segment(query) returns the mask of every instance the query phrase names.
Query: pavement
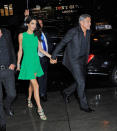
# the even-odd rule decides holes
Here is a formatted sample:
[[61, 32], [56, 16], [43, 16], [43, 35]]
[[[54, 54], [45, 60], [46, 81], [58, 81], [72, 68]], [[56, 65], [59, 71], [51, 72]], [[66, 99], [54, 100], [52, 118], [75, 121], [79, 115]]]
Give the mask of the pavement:
[[114, 88], [107, 88], [109, 89], [104, 88], [98, 89], [87, 89], [86, 92], [88, 100], [91, 106], [91, 107], [95, 109], [95, 112], [89, 113], [84, 112], [80, 110], [78, 102], [74, 95], [71, 96], [71, 103], [67, 104], [64, 102], [63, 98], [60, 93], [60, 91], [48, 92], [48, 101], [44, 103], [45, 102], [41, 102], [42, 105], [45, 113], [47, 117], [47, 121], [42, 121], [39, 117], [36, 112], [37, 110], [35, 102], [34, 104], [34, 108], [28, 110], [26, 98], [27, 100], [27, 95], [24, 93], [18, 93], [13, 105], [14, 107], [15, 116], [11, 118], [7, 116], [7, 131], [117, 131], [117, 93], [116, 88], [112, 87]]

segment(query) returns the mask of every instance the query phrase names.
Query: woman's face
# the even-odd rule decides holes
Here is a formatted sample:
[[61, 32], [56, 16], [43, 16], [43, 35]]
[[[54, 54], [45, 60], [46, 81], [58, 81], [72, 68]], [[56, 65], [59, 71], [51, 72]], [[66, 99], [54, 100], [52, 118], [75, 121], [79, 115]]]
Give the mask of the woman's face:
[[31, 29], [29, 30], [34, 31], [36, 28], [36, 22], [37, 24], [36, 20], [31, 20], [29, 24], [26, 25], [28, 25], [28, 29]]

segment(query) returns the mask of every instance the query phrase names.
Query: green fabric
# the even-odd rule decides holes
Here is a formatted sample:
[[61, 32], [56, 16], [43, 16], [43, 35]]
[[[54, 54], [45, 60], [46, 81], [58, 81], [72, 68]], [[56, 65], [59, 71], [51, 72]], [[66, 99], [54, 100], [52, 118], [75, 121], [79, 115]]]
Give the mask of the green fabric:
[[23, 51], [23, 57], [21, 65], [21, 67], [18, 79], [27, 80], [35, 79], [35, 75], [34, 75], [36, 72], [36, 77], [39, 77], [43, 75], [44, 74], [42, 68], [40, 64], [40, 60], [38, 54], [38, 39], [35, 35], [34, 37], [34, 34], [29, 34], [26, 32], [24, 32], [23, 35], [22, 45]]

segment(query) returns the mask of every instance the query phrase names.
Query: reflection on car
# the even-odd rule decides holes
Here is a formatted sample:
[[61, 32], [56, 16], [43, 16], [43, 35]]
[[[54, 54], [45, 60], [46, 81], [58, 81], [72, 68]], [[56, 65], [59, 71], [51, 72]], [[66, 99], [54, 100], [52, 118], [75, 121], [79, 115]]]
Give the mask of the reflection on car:
[[91, 51], [89, 57], [89, 62], [87, 68], [87, 73], [90, 75], [98, 75], [109, 76], [110, 80], [116, 85], [117, 85], [117, 31], [115, 31], [111, 29], [112, 30], [100, 30], [93, 33], [92, 32], [91, 39]]

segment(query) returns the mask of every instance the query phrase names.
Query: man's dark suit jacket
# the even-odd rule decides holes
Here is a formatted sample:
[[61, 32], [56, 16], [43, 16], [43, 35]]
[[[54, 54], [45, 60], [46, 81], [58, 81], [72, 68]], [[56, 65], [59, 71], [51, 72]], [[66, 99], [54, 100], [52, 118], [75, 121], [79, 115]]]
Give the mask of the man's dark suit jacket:
[[10, 31], [4, 28], [0, 29], [2, 30], [2, 34], [3, 34], [5, 39], [7, 40], [7, 44], [9, 53], [10, 63], [8, 63], [9, 65], [12, 64], [16, 65], [16, 57], [14, 49], [11, 35]]
[[[82, 27], [78, 26], [76, 27], [75, 27], [69, 30], [61, 41], [55, 49], [52, 54], [52, 59], [56, 59], [57, 55], [61, 49], [65, 46], [66, 46], [65, 49], [63, 61], [63, 65], [65, 65], [73, 74], [74, 72], [77, 67], [77, 65], [79, 65], [81, 61], [81, 58], [84, 56], [81, 56], [81, 47], [80, 49], [81, 45], [82, 34], [80, 33], [83, 33], [81, 28]], [[86, 51], [87, 49], [87, 52], [85, 56], [83, 57], [86, 57], [86, 64], [88, 60], [88, 56], [90, 47], [90, 32], [88, 29], [87, 34], [86, 40], [88, 45]]]

